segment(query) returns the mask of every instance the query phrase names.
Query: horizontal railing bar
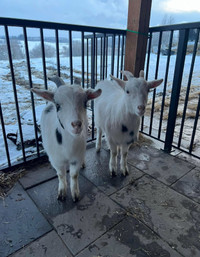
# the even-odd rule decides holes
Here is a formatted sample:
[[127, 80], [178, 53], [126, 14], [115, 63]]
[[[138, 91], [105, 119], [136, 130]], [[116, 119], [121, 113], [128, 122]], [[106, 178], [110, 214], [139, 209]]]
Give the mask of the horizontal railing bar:
[[77, 25], [61, 23], [50, 22], [31, 20], [22, 19], [4, 18], [0, 18], [0, 25], [14, 26], [34, 28], [51, 29], [63, 30], [78, 31], [91, 32], [102, 33], [121, 34], [126, 34], [126, 30], [98, 27], [89, 26]]
[[176, 30], [191, 29], [195, 29], [200, 27], [200, 22], [196, 22], [192, 23], [184, 23], [180, 24], [166, 25], [153, 27], [149, 28], [149, 32], [154, 32], [167, 31]]

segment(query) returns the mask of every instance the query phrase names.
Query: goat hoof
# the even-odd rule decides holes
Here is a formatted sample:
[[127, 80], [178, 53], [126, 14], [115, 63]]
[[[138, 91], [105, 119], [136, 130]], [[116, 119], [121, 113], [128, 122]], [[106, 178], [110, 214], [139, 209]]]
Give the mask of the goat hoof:
[[129, 175], [129, 170], [127, 169], [123, 170], [121, 170], [121, 175], [125, 177]]
[[75, 203], [79, 201], [80, 199], [80, 197], [76, 195], [73, 197], [73, 202]]
[[86, 167], [85, 162], [84, 162], [81, 167], [83, 169]]
[[62, 202], [66, 200], [66, 195], [59, 194], [57, 198], [57, 200], [62, 201]]
[[114, 170], [113, 169], [110, 173], [111, 177], [116, 177], [117, 176], [117, 172]]

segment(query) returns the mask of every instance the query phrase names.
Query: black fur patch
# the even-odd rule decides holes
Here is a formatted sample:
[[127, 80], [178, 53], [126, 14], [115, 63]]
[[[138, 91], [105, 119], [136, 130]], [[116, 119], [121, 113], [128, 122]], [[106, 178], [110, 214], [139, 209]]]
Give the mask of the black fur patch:
[[128, 130], [128, 128], [124, 125], [122, 123], [122, 128], [121, 129], [123, 133], [127, 132]]
[[134, 136], [134, 131], [132, 131], [128, 134], [132, 137]]
[[52, 104], [48, 106], [47, 106], [45, 110], [46, 115], [47, 114], [51, 112], [54, 108], [54, 105]]
[[56, 136], [58, 144], [62, 144], [62, 135], [58, 130], [58, 128], [56, 128]]

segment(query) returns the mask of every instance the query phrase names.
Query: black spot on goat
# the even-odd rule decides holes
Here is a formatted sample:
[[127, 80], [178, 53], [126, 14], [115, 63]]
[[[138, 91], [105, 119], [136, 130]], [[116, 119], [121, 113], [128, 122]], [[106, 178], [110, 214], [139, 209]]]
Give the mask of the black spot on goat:
[[56, 130], [56, 137], [58, 144], [62, 144], [62, 135], [59, 131], [57, 127]]
[[122, 127], [121, 130], [123, 133], [128, 132], [128, 128], [124, 125], [122, 123]]

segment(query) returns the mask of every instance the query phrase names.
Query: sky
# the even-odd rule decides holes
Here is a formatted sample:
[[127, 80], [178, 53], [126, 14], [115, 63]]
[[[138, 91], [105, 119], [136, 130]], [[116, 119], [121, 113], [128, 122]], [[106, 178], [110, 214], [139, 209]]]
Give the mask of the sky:
[[[93, 26], [126, 29], [128, 8], [128, 0], [55, 0], [0, 0], [0, 17], [5, 17], [27, 19], [47, 21], [75, 24]], [[177, 23], [200, 21], [200, 0], [152, 0], [152, 5], [150, 22], [150, 26], [154, 26], [163, 25], [163, 21], [165, 20], [165, 24], [171, 22], [176, 24]]]

